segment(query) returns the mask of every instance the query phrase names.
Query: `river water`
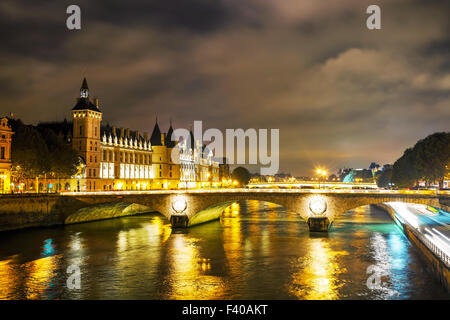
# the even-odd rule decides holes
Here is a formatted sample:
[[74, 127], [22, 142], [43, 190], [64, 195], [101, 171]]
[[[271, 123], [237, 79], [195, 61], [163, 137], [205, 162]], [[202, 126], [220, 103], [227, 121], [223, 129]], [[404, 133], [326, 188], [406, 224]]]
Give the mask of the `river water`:
[[[159, 214], [148, 214], [111, 220], [59, 227], [6, 232], [0, 234], [0, 299], [450, 299], [449, 295], [426, 269], [418, 253], [387, 214], [377, 208], [368, 206], [349, 211], [335, 221], [329, 234], [310, 234], [305, 223], [299, 216], [271, 203], [255, 201], [245, 201], [235, 204], [224, 212], [221, 220], [197, 226], [185, 231], [173, 231], [168, 221]], [[80, 289], [68, 289], [67, 282], [74, 283], [67, 270], [69, 266], [78, 266], [81, 272]]]

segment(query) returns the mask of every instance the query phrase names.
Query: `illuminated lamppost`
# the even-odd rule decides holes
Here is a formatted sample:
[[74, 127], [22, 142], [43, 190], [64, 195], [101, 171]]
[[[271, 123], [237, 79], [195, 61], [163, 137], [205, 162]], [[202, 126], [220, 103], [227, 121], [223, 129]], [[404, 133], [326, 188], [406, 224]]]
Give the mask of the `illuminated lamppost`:
[[207, 179], [207, 185], [209, 189], [211, 189], [212, 179], [211, 173], [208, 171], [206, 175]]
[[321, 178], [322, 176], [325, 180], [325, 176], [327, 175], [327, 171], [325, 170], [323, 170], [319, 168], [319, 169], [316, 170], [316, 173], [320, 176], [318, 177], [319, 181], [319, 189], [321, 188], [320, 183]]

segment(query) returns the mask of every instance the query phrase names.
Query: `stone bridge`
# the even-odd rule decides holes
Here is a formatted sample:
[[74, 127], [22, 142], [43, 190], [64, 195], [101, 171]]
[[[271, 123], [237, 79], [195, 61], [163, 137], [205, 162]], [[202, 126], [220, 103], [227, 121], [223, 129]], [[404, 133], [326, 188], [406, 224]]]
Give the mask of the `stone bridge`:
[[[222, 190], [160, 191], [122, 192], [68, 193], [60, 197], [72, 199], [64, 202], [76, 204], [77, 208], [112, 202], [124, 202], [144, 205], [153, 211], [157, 211], [167, 217], [174, 227], [186, 227], [217, 219], [224, 210], [235, 201], [244, 200], [255, 200], [269, 202], [283, 206], [288, 210], [299, 214], [309, 226], [310, 231], [327, 231], [335, 217], [351, 209], [361, 206], [396, 201], [423, 204], [443, 209], [448, 211], [450, 207], [450, 194], [437, 194], [415, 193], [404, 191], [318, 191], [263, 189], [256, 190], [248, 189], [226, 189]], [[76, 214], [74, 210], [66, 210], [72, 214]]]

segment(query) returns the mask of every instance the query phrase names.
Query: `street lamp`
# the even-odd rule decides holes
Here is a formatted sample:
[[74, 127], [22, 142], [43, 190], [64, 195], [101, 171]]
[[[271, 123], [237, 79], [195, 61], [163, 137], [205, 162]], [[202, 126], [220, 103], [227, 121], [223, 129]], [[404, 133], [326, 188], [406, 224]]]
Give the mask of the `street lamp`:
[[316, 173], [320, 176], [318, 177], [319, 181], [319, 189], [321, 188], [320, 186], [320, 182], [321, 176], [325, 177], [327, 175], [327, 171], [319, 168], [319, 169], [316, 170]]

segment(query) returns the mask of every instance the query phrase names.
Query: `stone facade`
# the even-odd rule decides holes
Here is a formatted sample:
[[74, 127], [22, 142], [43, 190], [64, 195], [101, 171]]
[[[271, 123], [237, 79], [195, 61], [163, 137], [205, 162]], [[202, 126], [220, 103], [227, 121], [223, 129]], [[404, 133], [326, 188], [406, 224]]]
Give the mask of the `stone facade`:
[[9, 193], [11, 189], [10, 183], [11, 169], [11, 145], [12, 137], [13, 133], [9, 124], [8, 123], [8, 118], [5, 117], [0, 119], [0, 193]]

